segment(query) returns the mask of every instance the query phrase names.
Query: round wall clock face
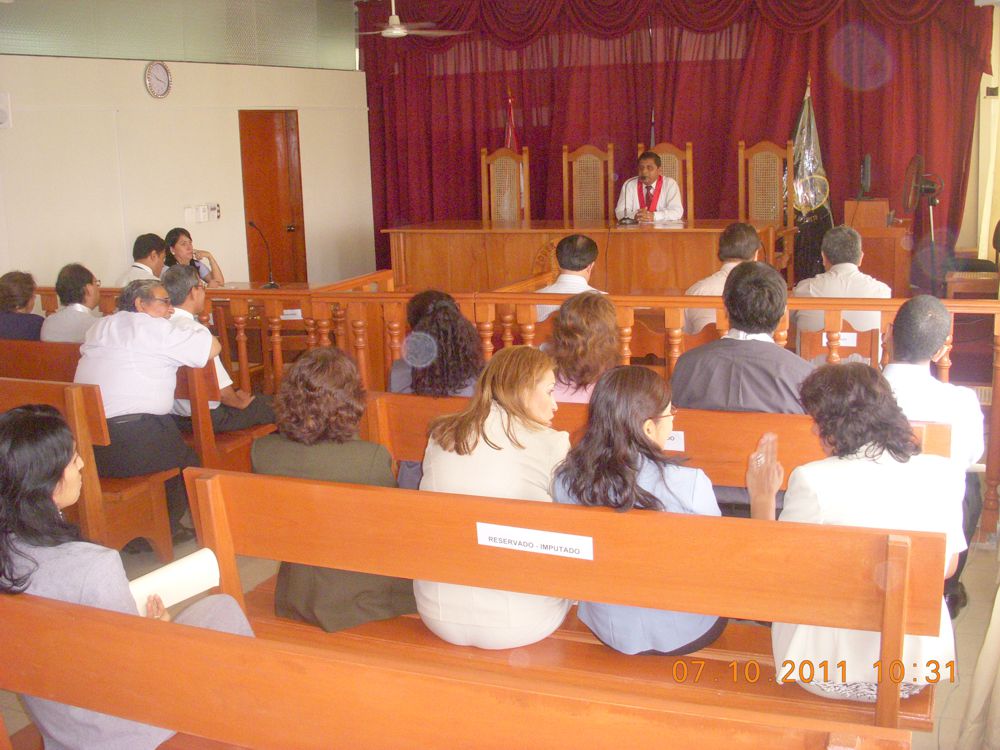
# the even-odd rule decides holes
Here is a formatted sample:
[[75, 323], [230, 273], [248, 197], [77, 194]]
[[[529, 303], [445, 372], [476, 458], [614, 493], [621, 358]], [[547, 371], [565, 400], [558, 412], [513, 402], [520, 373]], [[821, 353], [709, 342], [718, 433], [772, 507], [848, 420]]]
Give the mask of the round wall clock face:
[[166, 65], [163, 62], [155, 61], [147, 64], [145, 70], [145, 86], [148, 94], [156, 98], [163, 98], [167, 96], [171, 90], [172, 80], [170, 72]]

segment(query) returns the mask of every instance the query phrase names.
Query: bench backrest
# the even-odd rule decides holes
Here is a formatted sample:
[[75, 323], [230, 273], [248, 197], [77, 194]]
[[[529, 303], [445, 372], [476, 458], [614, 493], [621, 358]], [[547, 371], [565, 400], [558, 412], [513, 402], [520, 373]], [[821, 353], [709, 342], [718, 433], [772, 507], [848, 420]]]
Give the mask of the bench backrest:
[[[237, 746], [305, 750], [335, 747], [459, 747], [506, 748], [515, 735], [518, 747], [649, 745], [666, 735], [681, 746], [740, 749], [849, 747], [870, 750], [902, 750], [911, 746], [908, 731], [851, 725], [826, 725], [815, 720], [754, 715], [747, 711], [650, 701], [640, 706], [607, 700], [598, 703], [588, 691], [554, 683], [538, 693], [469, 666], [456, 666], [449, 676], [411, 660], [355, 653], [350, 647], [329, 646], [320, 649], [235, 636], [24, 595], [0, 597], [0, 617], [7, 642], [25, 644], [25, 648], [5, 649], [0, 664], [0, 687], [174, 729]], [[10, 748], [0, 721], [0, 748]], [[56, 621], [73, 622], [72, 627], [52, 628]]]
[[[883, 664], [902, 657], [903, 634], [934, 635], [940, 626], [944, 535], [659, 513], [619, 513], [606, 509], [332, 483], [187, 468], [188, 495], [195, 499], [201, 538], [219, 558], [222, 590], [243, 603], [236, 554], [324, 567], [594, 601], [766, 621], [792, 622], [880, 632]], [[897, 724], [900, 691], [886, 677], [876, 705], [876, 721], [884, 727]], [[512, 545], [504, 539], [525, 539], [542, 531], [530, 544]]]
[[69, 515], [76, 513], [84, 538], [95, 540], [106, 539], [106, 520], [102, 492], [93, 453], [93, 444], [106, 445], [110, 442], [98, 386], [34, 380], [0, 378], [0, 413], [25, 404], [45, 404], [58, 409], [69, 426], [84, 464], [80, 502], [68, 509]]
[[[676, 444], [681, 448], [679, 437], [683, 433], [683, 449], [669, 454], [687, 456], [686, 465], [704, 470], [713, 483], [720, 486], [744, 486], [748, 458], [765, 431], [778, 434], [779, 459], [787, 471], [783, 488], [787, 487], [787, 478], [793, 468], [825, 457], [818, 437], [813, 431], [813, 422], [809, 416], [679, 409], [674, 421]], [[459, 411], [468, 401], [464, 398], [441, 398], [385, 393], [369, 393], [365, 426], [366, 438], [385, 446], [395, 460], [422, 461], [427, 442], [427, 426], [435, 417]], [[586, 429], [587, 404], [561, 404], [552, 422], [555, 429], [569, 431], [572, 444], [577, 444]], [[936, 423], [914, 423], [914, 429], [926, 452], [948, 456], [950, 451], [950, 426]]]

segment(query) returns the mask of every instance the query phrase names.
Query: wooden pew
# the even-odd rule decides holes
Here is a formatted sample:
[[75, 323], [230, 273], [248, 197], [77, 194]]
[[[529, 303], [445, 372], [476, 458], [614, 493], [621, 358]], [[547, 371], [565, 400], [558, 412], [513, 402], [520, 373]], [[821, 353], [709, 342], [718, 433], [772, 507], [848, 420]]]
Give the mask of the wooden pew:
[[[589, 686], [539, 679], [537, 692], [503, 674], [480, 671], [473, 665], [453, 665], [446, 675], [430, 660], [363, 651], [347, 646], [318, 648], [229, 635], [28, 596], [0, 596], [0, 616], [8, 643], [26, 643], [26, 648], [6, 649], [0, 663], [0, 687], [184, 731], [161, 746], [165, 750], [220, 750], [237, 747], [319, 750], [334, 747], [385, 748], [471, 747], [501, 750], [513, 746], [530, 750], [559, 746], [661, 748], [665, 736], [676, 746], [734, 750], [844, 748], [864, 750], [903, 750], [911, 745], [908, 731], [856, 725], [840, 725], [801, 718], [762, 716], [730, 707], [704, 707], [639, 697], [628, 699]], [[0, 720], [0, 750], [42, 750], [41, 737], [32, 725], [16, 734], [11, 744]], [[52, 621], [73, 622], [73, 627], [52, 628]]]
[[[219, 557], [222, 590], [245, 603], [234, 556], [238, 555], [585, 600], [713, 614], [752, 620], [793, 622], [882, 632], [882, 663], [900, 658], [903, 633], [936, 635], [940, 623], [944, 535], [656, 513], [618, 513], [603, 509], [330, 483], [187, 468], [185, 476], [198, 511], [201, 538]], [[659, 699], [818, 719], [929, 729], [933, 701], [928, 689], [900, 704], [898, 690], [885, 671], [877, 705], [822, 699], [794, 685], [779, 685], [781, 671], [755, 653], [717, 655], [707, 651], [684, 657], [630, 657], [584, 639], [552, 638], [520, 649], [489, 651], [452, 646], [431, 635], [417, 618], [403, 617], [333, 633], [247, 607], [258, 636], [310, 645], [351, 645], [361, 651], [431, 661], [444, 675], [461, 665], [504, 676], [534, 690], [550, 679], [611, 693], [619, 700]], [[593, 541], [593, 560], [530, 553], [477, 544], [477, 527], [481, 523], [570, 534]], [[870, 571], [888, 570], [886, 587]], [[860, 562], [845, 569], [842, 559]]]
[[[778, 434], [779, 459], [786, 469], [784, 488], [792, 468], [825, 457], [811, 418], [804, 415], [779, 415], [750, 412], [727, 412], [686, 409], [679, 409], [674, 420], [674, 433], [684, 433], [684, 451], [667, 451], [668, 455], [686, 455], [685, 465], [704, 470], [716, 486], [744, 486], [748, 457], [765, 431]], [[369, 393], [362, 430], [364, 438], [384, 445], [396, 461], [422, 461], [427, 442], [427, 429], [431, 420], [442, 415], [459, 411], [469, 400], [457, 397], [444, 398], [384, 393]], [[553, 428], [570, 432], [571, 443], [576, 445], [586, 428], [587, 404], [561, 404], [554, 417]], [[950, 452], [950, 426], [936, 423], [912, 423], [925, 452], [947, 456]]]
[[162, 563], [173, 560], [172, 542], [163, 482], [179, 474], [177, 469], [129, 478], [98, 478], [92, 445], [108, 445], [110, 440], [98, 386], [44, 381], [0, 378], [0, 412], [28, 404], [46, 404], [59, 410], [69, 426], [84, 464], [82, 472], [83, 483], [79, 502], [65, 511], [79, 524], [83, 538], [118, 550], [134, 538], [147, 538]]
[[[254, 438], [274, 431], [274, 425], [261, 425], [249, 429], [217, 434], [213, 430], [209, 406], [209, 400], [219, 401], [220, 397], [214, 363], [210, 362], [203, 368], [178, 367], [175, 397], [189, 400], [191, 404], [192, 433], [185, 437], [198, 454], [201, 464], [208, 467], [250, 471], [250, 448]], [[6, 341], [5, 356], [0, 363], [0, 377], [39, 379], [72, 383], [80, 357], [80, 345], [73, 343], [18, 341]], [[109, 443], [96, 442], [101, 446]], [[103, 405], [100, 412], [103, 419]]]
[[221, 395], [214, 363], [210, 362], [203, 368], [182, 367], [178, 368], [175, 398], [188, 400], [191, 405], [192, 432], [183, 436], [193, 446], [203, 466], [240, 471], [251, 471], [250, 450], [254, 439], [272, 433], [277, 427], [273, 424], [257, 425], [247, 429], [216, 433], [213, 428], [209, 401], [220, 401]]

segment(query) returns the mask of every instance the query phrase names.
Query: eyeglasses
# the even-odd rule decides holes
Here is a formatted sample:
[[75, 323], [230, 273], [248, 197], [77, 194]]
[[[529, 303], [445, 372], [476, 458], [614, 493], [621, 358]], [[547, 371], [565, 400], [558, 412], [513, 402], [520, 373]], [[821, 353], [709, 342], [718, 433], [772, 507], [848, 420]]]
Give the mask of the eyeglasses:
[[655, 421], [667, 418], [672, 418], [676, 416], [678, 410], [672, 405], [674, 404], [669, 404], [667, 413], [657, 416], [649, 418]]
[[166, 306], [171, 306], [171, 301], [169, 297], [152, 297], [151, 300], [152, 301], [161, 303]]
[[91, 284], [99, 288], [101, 287], [101, 280], [96, 278], [92, 280]]

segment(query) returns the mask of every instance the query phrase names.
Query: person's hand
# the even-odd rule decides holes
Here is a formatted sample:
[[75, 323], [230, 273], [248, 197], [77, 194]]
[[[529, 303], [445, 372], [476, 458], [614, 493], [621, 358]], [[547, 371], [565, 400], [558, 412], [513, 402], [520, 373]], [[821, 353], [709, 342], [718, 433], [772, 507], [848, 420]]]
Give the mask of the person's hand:
[[766, 433], [761, 438], [755, 451], [749, 455], [746, 480], [751, 506], [751, 517], [774, 520], [776, 509], [776, 501], [775, 497], [784, 477], [784, 470], [777, 457], [777, 436], [773, 433]]
[[243, 409], [247, 408], [254, 399], [254, 395], [246, 392], [240, 389], [236, 389], [234, 393], [236, 404], [235, 403], [236, 408]]
[[171, 622], [170, 615], [163, 603], [159, 595], [149, 595], [146, 604], [146, 617], [153, 619], [157, 619], [164, 622]]
[[193, 257], [197, 260], [201, 260], [206, 259], [214, 265], [214, 258], [211, 252], [195, 249], [193, 252]]
[[636, 220], [642, 222], [654, 222], [654, 217], [653, 212], [645, 209], [639, 209], [636, 214]]

